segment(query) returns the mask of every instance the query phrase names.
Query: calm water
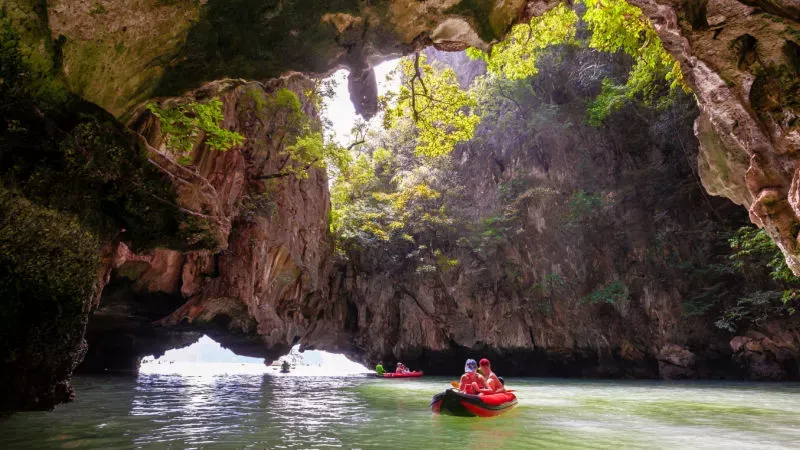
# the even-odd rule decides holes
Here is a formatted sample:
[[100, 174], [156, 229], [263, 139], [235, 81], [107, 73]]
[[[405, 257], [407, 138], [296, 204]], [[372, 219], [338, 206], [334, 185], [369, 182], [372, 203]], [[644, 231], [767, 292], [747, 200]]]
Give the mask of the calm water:
[[135, 379], [76, 377], [77, 400], [52, 412], [18, 414], [0, 422], [0, 449], [19, 449], [242, 448], [454, 449], [615, 448], [798, 448], [800, 444], [800, 384], [708, 383], [682, 383], [532, 379], [508, 379], [507, 385], [517, 390], [521, 405], [503, 416], [488, 419], [433, 416], [428, 409], [431, 396], [446, 387], [448, 379], [384, 380], [362, 377], [331, 378], [251, 374], [190, 376], [149, 374]]

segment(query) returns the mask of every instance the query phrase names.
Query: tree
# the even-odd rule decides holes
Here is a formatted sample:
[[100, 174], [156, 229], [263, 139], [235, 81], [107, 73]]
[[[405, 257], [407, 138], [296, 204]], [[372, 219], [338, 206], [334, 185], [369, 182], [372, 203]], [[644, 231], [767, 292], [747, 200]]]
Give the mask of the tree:
[[536, 62], [543, 50], [552, 45], [587, 45], [591, 48], [610, 53], [621, 51], [633, 57], [634, 64], [624, 85], [619, 85], [609, 79], [603, 83], [601, 93], [589, 106], [589, 124], [599, 125], [605, 117], [621, 108], [625, 103], [638, 98], [648, 105], [668, 106], [674, 99], [673, 93], [678, 87], [689, 93], [689, 89], [684, 81], [679, 63], [665, 50], [655, 29], [639, 8], [629, 4], [624, 0], [582, 0], [586, 7], [586, 11], [582, 18], [592, 32], [588, 43], [580, 43], [575, 40], [578, 15], [562, 3], [541, 16], [533, 18], [530, 23], [515, 26], [504, 40], [494, 46], [488, 55], [474, 48], [467, 51], [470, 56], [486, 60], [489, 72], [510, 79], [524, 79], [537, 74]]
[[540, 16], [533, 17], [528, 24], [519, 24], [514, 26], [504, 40], [494, 45], [488, 55], [476, 48], [467, 49], [467, 54], [474, 59], [484, 59], [487, 63], [487, 68], [490, 73], [501, 75], [512, 80], [519, 80], [531, 77], [537, 74], [536, 61], [540, 51], [552, 45], [567, 44], [575, 44], [576, 25], [578, 18], [575, 12], [562, 3]]
[[427, 63], [425, 55], [417, 53], [414, 57], [402, 60], [399, 67], [403, 81], [398, 93], [384, 98], [383, 103], [395, 102], [394, 106], [387, 108], [385, 118], [387, 128], [395, 127], [402, 118], [411, 117], [416, 128], [412, 130], [416, 137], [415, 155], [433, 158], [445, 156], [451, 152], [457, 143], [467, 141], [473, 137], [475, 128], [481, 119], [472, 110], [476, 104], [471, 95], [460, 87], [454, 71], [449, 68], [435, 68]]
[[[689, 89], [684, 80], [679, 63], [665, 50], [655, 29], [639, 8], [629, 4], [624, 0], [584, 0], [587, 10], [583, 17], [592, 32], [589, 47], [606, 52], [616, 52], [620, 50], [633, 57], [634, 65], [624, 86], [618, 86], [610, 81], [604, 82], [602, 92], [589, 108], [589, 123], [597, 125], [609, 114], [619, 109], [624, 102], [638, 96], [648, 105], [660, 100], [663, 107], [672, 103], [672, 97], [667, 94], [680, 87], [689, 93]], [[669, 87], [665, 89], [661, 79], [670, 82]]]

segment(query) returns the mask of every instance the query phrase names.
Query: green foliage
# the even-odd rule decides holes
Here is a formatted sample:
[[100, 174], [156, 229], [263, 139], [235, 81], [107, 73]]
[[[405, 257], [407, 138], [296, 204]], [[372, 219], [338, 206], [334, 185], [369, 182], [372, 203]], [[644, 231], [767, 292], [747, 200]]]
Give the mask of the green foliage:
[[276, 107], [281, 109], [296, 120], [300, 120], [302, 116], [302, 109], [300, 101], [296, 94], [292, 91], [286, 88], [281, 88], [276, 91], [274, 95], [274, 104]]
[[433, 255], [436, 261], [436, 267], [441, 271], [446, 272], [458, 266], [459, 262], [458, 258], [451, 258], [446, 255], [442, 250], [438, 249], [433, 251]]
[[[282, 88], [265, 97], [260, 90], [254, 89], [247, 91], [248, 95], [253, 102], [258, 113], [284, 133], [291, 144], [285, 146], [281, 153], [284, 160], [277, 173], [267, 174], [261, 178], [270, 179], [291, 176], [303, 181], [309, 177], [309, 170], [328, 168], [333, 177], [350, 163], [351, 157], [346, 149], [336, 144], [331, 138], [327, 137], [322, 129], [303, 113], [303, 105], [295, 92], [286, 88]], [[320, 112], [324, 112], [323, 98], [332, 95], [332, 91], [320, 91], [316, 89], [304, 93], [307, 100], [315, 103]], [[321, 83], [317, 88], [325, 88]]]
[[[391, 249], [396, 258], [413, 267], [418, 275], [449, 271], [458, 264], [458, 259], [448, 256], [444, 249], [420, 244], [427, 237], [447, 230], [453, 225], [445, 199], [446, 187], [443, 183], [446, 165], [441, 158], [419, 157], [415, 155], [416, 139], [402, 128], [381, 131], [392, 144], [391, 150], [376, 144], [384, 140], [374, 136], [366, 139], [365, 143], [354, 146], [341, 161], [335, 171], [331, 194], [331, 207], [330, 225], [340, 251], [372, 248]], [[403, 127], [414, 127], [408, 120]]]
[[222, 111], [222, 103], [217, 97], [205, 103], [193, 102], [170, 108], [162, 108], [152, 102], [147, 105], [147, 109], [160, 120], [164, 143], [167, 149], [174, 153], [182, 164], [192, 164], [191, 152], [198, 141], [201, 137], [206, 145], [213, 150], [226, 151], [235, 146], [241, 145], [244, 141], [244, 137], [239, 133], [221, 128], [221, 124], [224, 119]]
[[540, 16], [533, 17], [529, 24], [521, 24], [515, 25], [502, 41], [494, 45], [488, 55], [475, 48], [468, 49], [467, 55], [474, 59], [482, 59], [486, 61], [490, 72], [494, 74], [499, 74], [509, 79], [516, 80], [528, 78], [537, 74], [536, 61], [540, 51], [552, 45], [567, 44], [575, 44], [576, 25], [578, 18], [574, 11], [562, 3]]
[[0, 310], [0, 355], [4, 355], [3, 364], [13, 362], [15, 357], [8, 354], [38, 335], [38, 331], [45, 328], [52, 345], [57, 345], [69, 338], [67, 334], [76, 323], [81, 324], [85, 305], [95, 291], [99, 266], [99, 240], [97, 235], [86, 230], [76, 217], [31, 202], [0, 185], [0, 296], [3, 300], [3, 306]]
[[288, 157], [287, 163], [280, 172], [283, 174], [292, 175], [299, 179], [307, 179], [309, 170], [313, 168], [325, 168], [325, 154], [330, 147], [336, 144], [326, 143], [321, 132], [315, 131], [309, 131], [309, 132], [297, 138], [294, 144], [286, 147], [283, 154]]
[[745, 269], [755, 260], [762, 264], [766, 260], [766, 265], [770, 270], [770, 276], [777, 281], [787, 283], [799, 283], [800, 279], [794, 275], [786, 263], [784, 256], [773, 240], [768, 236], [764, 230], [749, 226], [738, 229], [729, 239], [730, 248], [734, 251], [730, 257], [737, 269]]
[[274, 217], [277, 213], [277, 206], [272, 198], [272, 193], [268, 189], [267, 191], [255, 194], [247, 195], [241, 197], [239, 215], [248, 219], [252, 219], [256, 217]]
[[475, 101], [469, 93], [462, 90], [452, 69], [438, 69], [426, 63], [426, 56], [418, 54], [415, 59], [407, 58], [402, 60], [399, 67], [403, 81], [398, 93], [382, 99], [385, 104], [394, 101], [394, 105], [386, 110], [385, 121], [388, 128], [397, 127], [399, 122], [407, 118], [412, 118], [415, 126], [413, 130], [417, 142], [415, 152], [417, 156], [435, 158], [448, 155], [457, 143], [467, 141], [473, 137], [475, 129], [481, 118], [472, 112]]
[[565, 285], [567, 283], [562, 276], [558, 274], [552, 273], [544, 277], [542, 281], [534, 284], [531, 288], [538, 290], [542, 292], [548, 292], [552, 293], [556, 289]]
[[340, 173], [350, 162], [351, 158], [346, 148], [338, 145], [331, 139], [325, 138], [322, 132], [306, 129], [306, 132], [297, 138], [294, 144], [287, 146], [282, 154], [288, 158], [280, 173], [282, 175], [291, 175], [298, 179], [308, 179], [309, 170], [316, 168], [324, 169], [330, 167], [333, 173]]
[[[675, 99], [674, 91], [679, 87], [689, 93], [688, 87], [684, 81], [679, 63], [665, 50], [655, 29], [639, 8], [629, 4], [626, 0], [584, 0], [586, 11], [582, 18], [592, 32], [587, 45], [591, 48], [610, 53], [621, 51], [633, 57], [634, 64], [624, 85], [618, 85], [610, 79], [603, 83], [601, 92], [595, 100], [589, 104], [588, 120], [591, 125], [597, 126], [608, 116], [633, 99], [641, 99], [646, 105], [669, 106]], [[476, 49], [468, 49], [469, 57], [485, 59], [491, 73], [510, 79], [524, 79], [538, 74], [536, 63], [545, 48], [555, 45], [578, 45], [575, 37], [578, 20], [577, 14], [563, 3], [540, 16], [533, 18], [530, 24], [522, 24], [515, 26], [502, 42], [497, 43], [488, 55]]]
[[753, 289], [737, 299], [735, 304], [724, 304], [721, 315], [715, 323], [717, 327], [733, 332], [743, 324], [760, 326], [770, 319], [794, 314], [800, 302], [800, 279], [793, 274], [786, 263], [782, 252], [763, 230], [750, 226], [739, 229], [727, 239], [732, 251], [728, 261], [734, 270], [745, 275], [753, 276], [766, 270], [776, 284], [772, 289]]
[[665, 50], [655, 29], [639, 8], [629, 4], [626, 0], [583, 0], [587, 9], [583, 17], [592, 32], [588, 47], [607, 52], [623, 51], [634, 58], [634, 65], [623, 88], [616, 86], [612, 82], [604, 83], [602, 92], [594, 104], [590, 106], [589, 123], [598, 125], [604, 118], [618, 109], [623, 98], [632, 99], [639, 96], [646, 104], [653, 104], [660, 96], [666, 105], [671, 103], [671, 98], [665, 95], [661, 81], [665, 80], [670, 83], [669, 89], [673, 90], [680, 87], [689, 92], [688, 87], [684, 81], [679, 63]]
[[576, 226], [585, 224], [594, 214], [602, 208], [604, 203], [603, 198], [597, 194], [586, 193], [582, 188], [572, 193], [568, 201], [568, 212], [565, 219], [567, 224], [571, 226]]
[[781, 299], [783, 295], [781, 291], [758, 291], [740, 298], [735, 305], [725, 309], [722, 314], [715, 323], [718, 328], [726, 330], [730, 332], [736, 332], [741, 323], [747, 323], [756, 326], [762, 326], [769, 320], [778, 317], [794, 313], [794, 308], [785, 306]]
[[623, 282], [619, 280], [616, 280], [592, 291], [589, 295], [580, 299], [579, 303], [583, 304], [587, 303], [592, 304], [610, 304], [615, 305], [628, 298], [627, 290]]
[[690, 266], [686, 268], [689, 274], [699, 276], [706, 287], [695, 293], [683, 303], [684, 312], [687, 316], [713, 314], [716, 318], [714, 323], [718, 328], [731, 332], [750, 327], [761, 327], [771, 320], [792, 315], [800, 304], [798, 297], [800, 280], [791, 273], [777, 245], [761, 230], [752, 226], [745, 226], [731, 233], [723, 233], [718, 239], [728, 246], [729, 252], [721, 262], [699, 267]]
[[622, 86], [615, 84], [611, 79], [605, 79], [602, 83], [601, 93], [588, 105], [588, 123], [593, 126], [597, 126], [601, 125], [605, 118], [614, 113], [630, 102], [629, 91], [626, 86]]

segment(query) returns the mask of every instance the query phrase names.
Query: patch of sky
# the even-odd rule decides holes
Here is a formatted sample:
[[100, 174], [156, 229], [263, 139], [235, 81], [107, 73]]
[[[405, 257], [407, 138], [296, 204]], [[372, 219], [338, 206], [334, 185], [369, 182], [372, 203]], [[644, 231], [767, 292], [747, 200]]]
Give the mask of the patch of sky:
[[[339, 145], [348, 146], [351, 142], [350, 134], [354, 125], [359, 118], [350, 99], [347, 82], [348, 70], [340, 69], [333, 74], [327, 79], [335, 81], [334, 95], [325, 101], [327, 119], [331, 121], [334, 138]], [[376, 76], [379, 97], [390, 91], [398, 91], [400, 84], [400, 79], [395, 70], [400, 62], [400, 58], [383, 62], [374, 67]], [[383, 114], [379, 113], [369, 121], [371, 127], [380, 126]]]

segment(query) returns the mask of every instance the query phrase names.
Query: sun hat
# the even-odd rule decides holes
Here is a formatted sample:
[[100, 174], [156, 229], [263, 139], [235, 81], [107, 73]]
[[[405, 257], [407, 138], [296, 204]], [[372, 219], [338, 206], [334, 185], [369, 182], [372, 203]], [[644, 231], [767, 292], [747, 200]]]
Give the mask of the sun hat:
[[465, 372], [476, 372], [477, 370], [477, 364], [475, 360], [473, 359], [467, 359], [467, 360], [465, 364]]

